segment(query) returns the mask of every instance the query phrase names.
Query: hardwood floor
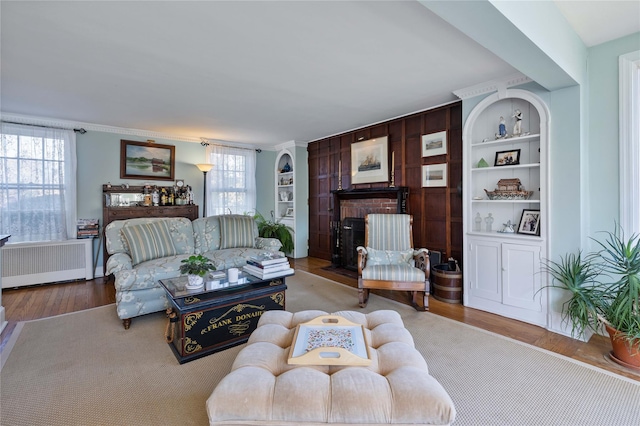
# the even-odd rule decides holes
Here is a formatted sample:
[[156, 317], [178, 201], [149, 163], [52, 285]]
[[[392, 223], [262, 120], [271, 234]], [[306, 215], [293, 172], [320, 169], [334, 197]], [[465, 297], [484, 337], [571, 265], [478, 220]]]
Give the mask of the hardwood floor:
[[[439, 315], [509, 337], [604, 369], [632, 379], [640, 381], [640, 375], [609, 360], [607, 355], [610, 350], [610, 343], [607, 337], [595, 335], [586, 343], [550, 332], [542, 328], [521, 322], [456, 304], [443, 303], [430, 297], [430, 312]], [[99, 278], [91, 281], [87, 281], [13, 289], [3, 289], [2, 300], [9, 323], [0, 336], [0, 351], [5, 346], [18, 321], [32, 320], [101, 306], [115, 302], [115, 292], [112, 280]], [[294, 268], [312, 273], [353, 287], [357, 286], [357, 279], [329, 269], [330, 262], [315, 258], [290, 259]], [[407, 292], [374, 291], [374, 293], [408, 304], [410, 300]], [[358, 306], [355, 299], [354, 307]]]

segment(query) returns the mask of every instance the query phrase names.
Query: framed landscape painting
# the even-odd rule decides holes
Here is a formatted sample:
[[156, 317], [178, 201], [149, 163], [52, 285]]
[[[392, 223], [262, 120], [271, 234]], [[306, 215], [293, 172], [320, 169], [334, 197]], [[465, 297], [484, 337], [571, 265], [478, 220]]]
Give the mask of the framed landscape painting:
[[378, 182], [388, 182], [389, 178], [388, 151], [388, 141], [386, 136], [355, 143], [351, 145], [351, 184], [358, 184]]
[[447, 153], [447, 131], [442, 131], [440, 132], [434, 133], [422, 136], [422, 156], [425, 157], [443, 155]]
[[127, 179], [174, 180], [175, 164], [175, 146], [169, 145], [164, 145], [152, 143], [121, 140], [120, 177]]
[[442, 164], [422, 165], [422, 187], [447, 187], [447, 163]]

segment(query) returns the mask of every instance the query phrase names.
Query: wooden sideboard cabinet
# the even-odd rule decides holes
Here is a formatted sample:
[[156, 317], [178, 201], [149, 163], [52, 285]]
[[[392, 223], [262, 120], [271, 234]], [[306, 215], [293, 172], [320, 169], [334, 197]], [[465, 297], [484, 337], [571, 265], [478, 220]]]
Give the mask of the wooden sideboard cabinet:
[[[143, 186], [129, 186], [127, 187], [103, 185], [103, 233], [108, 224], [116, 220], [120, 220], [136, 218], [157, 217], [184, 217], [195, 221], [199, 216], [199, 209], [198, 205], [192, 204], [168, 206], [143, 206], [141, 200], [144, 188]], [[107, 252], [105, 242], [103, 250], [103, 262], [104, 272], [106, 276], [106, 264], [109, 256]], [[114, 193], [121, 200], [119, 205], [112, 205], [111, 202], [114, 198]]]

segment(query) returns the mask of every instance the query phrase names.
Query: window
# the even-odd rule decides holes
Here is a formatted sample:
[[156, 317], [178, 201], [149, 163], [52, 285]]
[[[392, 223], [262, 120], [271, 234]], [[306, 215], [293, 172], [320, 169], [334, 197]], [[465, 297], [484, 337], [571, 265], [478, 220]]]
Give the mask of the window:
[[214, 165], [207, 175], [207, 186], [208, 190], [206, 211], [208, 215], [253, 213], [255, 211], [256, 201], [255, 169], [256, 155], [254, 149], [238, 148], [214, 145], [209, 145], [207, 149], [208, 162]]
[[640, 233], [640, 50], [620, 56], [619, 63], [620, 107], [619, 142], [620, 170], [620, 223], [627, 236]]
[[0, 234], [10, 234], [12, 242], [62, 240], [76, 237], [76, 166], [75, 135], [73, 131], [32, 126], [2, 123], [1, 127], [0, 162]]

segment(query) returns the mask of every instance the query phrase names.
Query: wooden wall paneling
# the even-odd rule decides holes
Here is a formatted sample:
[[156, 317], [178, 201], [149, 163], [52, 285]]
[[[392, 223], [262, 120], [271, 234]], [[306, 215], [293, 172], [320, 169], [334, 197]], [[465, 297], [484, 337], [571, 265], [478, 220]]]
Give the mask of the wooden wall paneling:
[[428, 134], [444, 130], [449, 129], [449, 109], [439, 109], [426, 112], [424, 116], [423, 128], [424, 132], [423, 134]]
[[330, 240], [330, 205], [331, 201], [329, 167], [329, 161], [330, 145], [317, 142], [309, 145], [309, 203], [310, 207], [309, 212], [309, 220], [310, 224], [309, 235], [309, 256], [321, 258], [330, 258], [331, 253]]
[[[457, 103], [399, 118], [353, 131], [312, 143], [309, 148], [310, 166], [310, 227], [314, 228], [315, 242], [310, 241], [310, 256], [331, 260], [330, 233], [330, 215], [321, 210], [332, 208], [330, 191], [337, 188], [338, 165], [341, 160], [342, 188], [346, 190], [356, 188], [374, 188], [387, 187], [388, 182], [351, 186], [351, 143], [387, 135], [389, 139], [389, 155], [395, 151], [395, 163], [394, 168], [395, 186], [408, 186], [409, 192], [407, 211], [414, 216], [414, 243], [418, 246], [440, 251], [447, 256], [452, 256], [461, 263], [462, 243], [462, 214], [461, 199], [457, 189], [462, 176], [462, 103]], [[439, 131], [448, 130], [448, 153], [444, 156], [422, 158], [421, 135]], [[438, 164], [444, 162], [448, 164], [448, 188], [422, 188], [422, 164]], [[316, 177], [312, 170], [312, 161], [315, 161]], [[317, 237], [321, 235], [327, 237], [320, 243]], [[320, 256], [314, 255], [313, 251], [324, 253]], [[317, 193], [326, 194], [321, 197]]]
[[349, 134], [339, 137], [339, 149], [341, 153], [343, 172], [343, 189], [348, 189], [352, 187], [351, 180], [351, 146], [354, 136], [353, 134]]
[[373, 127], [371, 129], [369, 137], [371, 139], [380, 137], [389, 136], [389, 131], [388, 124], [384, 123], [385, 124], [380, 124]]

